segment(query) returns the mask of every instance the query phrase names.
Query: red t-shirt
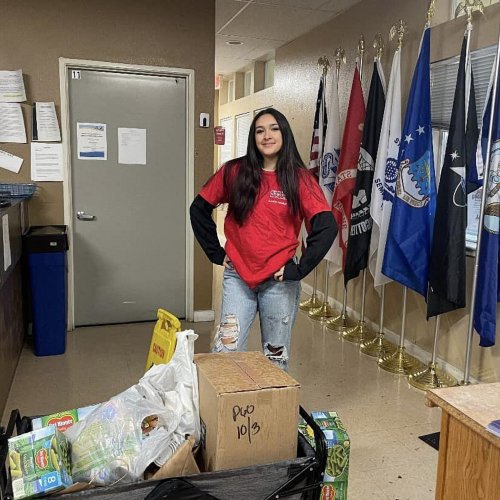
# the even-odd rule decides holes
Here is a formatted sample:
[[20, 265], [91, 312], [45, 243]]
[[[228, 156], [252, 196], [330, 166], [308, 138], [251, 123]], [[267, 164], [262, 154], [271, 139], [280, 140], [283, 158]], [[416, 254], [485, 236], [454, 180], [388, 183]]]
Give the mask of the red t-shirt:
[[[260, 188], [252, 211], [242, 226], [238, 225], [230, 214], [226, 216], [224, 228], [226, 239], [225, 251], [239, 275], [249, 287], [253, 288], [272, 276], [293, 257], [299, 244], [298, 237], [303, 219], [309, 221], [316, 214], [331, 210], [315, 177], [307, 170], [299, 170], [299, 212], [294, 216], [289, 208], [288, 203], [281, 189], [275, 172], [263, 171]], [[224, 165], [201, 190], [200, 195], [213, 206], [228, 202], [228, 194], [224, 190], [223, 176]]]

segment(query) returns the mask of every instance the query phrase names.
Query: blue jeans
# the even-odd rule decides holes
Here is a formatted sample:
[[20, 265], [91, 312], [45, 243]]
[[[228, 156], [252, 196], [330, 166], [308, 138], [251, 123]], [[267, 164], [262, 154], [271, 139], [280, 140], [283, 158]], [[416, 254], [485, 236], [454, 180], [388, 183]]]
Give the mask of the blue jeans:
[[247, 347], [247, 342], [250, 329], [258, 310], [259, 313], [262, 345], [264, 353], [273, 363], [286, 370], [288, 366], [292, 329], [297, 313], [301, 290], [300, 281], [277, 281], [271, 278], [262, 283], [255, 289], [250, 289], [240, 277], [234, 269], [224, 268], [223, 295], [221, 311], [221, 322], [217, 329], [214, 341], [213, 352], [220, 352], [245, 351]]

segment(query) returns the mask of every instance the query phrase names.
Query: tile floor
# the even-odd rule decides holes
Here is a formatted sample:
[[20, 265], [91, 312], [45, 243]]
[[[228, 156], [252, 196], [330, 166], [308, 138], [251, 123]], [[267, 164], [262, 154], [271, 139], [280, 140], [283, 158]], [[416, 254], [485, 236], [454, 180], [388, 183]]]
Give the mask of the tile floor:
[[[351, 439], [349, 500], [425, 500], [434, 498], [438, 453], [419, 439], [419, 435], [438, 431], [440, 424], [440, 409], [425, 407], [423, 393], [409, 386], [406, 380], [379, 369], [374, 359], [360, 354], [357, 346], [346, 341], [300, 312], [294, 328], [290, 372], [302, 384], [301, 403], [308, 410], [334, 410], [338, 412], [346, 426]], [[46, 414], [102, 401], [134, 384], [143, 374], [153, 323], [135, 324], [80, 328], [68, 334], [67, 353], [61, 356], [36, 358], [28, 345], [24, 348], [13, 383], [2, 422], [6, 422], [10, 410], [18, 407], [23, 415]], [[184, 328], [193, 328], [199, 335], [196, 345], [196, 352], [207, 352], [214, 323], [186, 324]], [[255, 322], [248, 348], [259, 349], [259, 328]]]

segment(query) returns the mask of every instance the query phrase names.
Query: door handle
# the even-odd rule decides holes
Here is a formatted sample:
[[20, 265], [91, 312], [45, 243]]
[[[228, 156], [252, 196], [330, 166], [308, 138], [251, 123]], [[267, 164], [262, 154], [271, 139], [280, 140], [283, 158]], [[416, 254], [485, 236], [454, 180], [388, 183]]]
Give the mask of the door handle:
[[78, 211], [77, 213], [77, 217], [79, 220], [88, 221], [92, 221], [96, 219], [95, 215], [90, 215], [83, 211]]

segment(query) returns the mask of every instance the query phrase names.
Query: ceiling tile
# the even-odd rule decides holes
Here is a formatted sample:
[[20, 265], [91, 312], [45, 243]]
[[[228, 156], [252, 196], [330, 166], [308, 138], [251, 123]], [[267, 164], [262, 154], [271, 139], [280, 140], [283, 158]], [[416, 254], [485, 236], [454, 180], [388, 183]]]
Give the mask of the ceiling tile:
[[257, 4], [252, 4], [239, 15], [227, 26], [221, 32], [221, 34], [229, 35], [250, 36], [260, 38], [285, 41], [289, 41], [303, 34], [322, 23], [326, 22], [330, 18], [322, 11], [315, 11], [299, 9], [285, 8], [280, 6]]
[[323, 4], [319, 8], [319, 10], [328, 11], [338, 14], [339, 13], [349, 9], [361, 1], [362, 0], [328, 0], [323, 2]]
[[275, 5], [280, 6], [283, 8], [301, 8], [305, 9], [314, 10], [318, 9], [327, 0], [254, 0], [254, 4], [258, 4]]
[[216, 0], [216, 15], [215, 28], [216, 32], [228, 21], [248, 2], [242, 2], [235, 0]]
[[[360, 0], [216, 0], [216, 72], [225, 73], [237, 71], [250, 62], [262, 58], [282, 45], [302, 35], [333, 18], [339, 13], [362, 1]], [[225, 42], [230, 39], [238, 39], [244, 42], [242, 46], [229, 46]], [[236, 16], [219, 34], [218, 30]]]
[[[216, 68], [218, 72], [222, 72], [219, 69], [219, 60], [227, 61], [233, 59], [236, 61], [234, 71], [247, 64], [247, 60], [256, 60], [274, 50], [278, 47], [282, 45], [282, 41], [266, 40], [257, 38], [216, 35]], [[228, 45], [224, 42], [235, 39], [242, 41], [244, 45]]]

